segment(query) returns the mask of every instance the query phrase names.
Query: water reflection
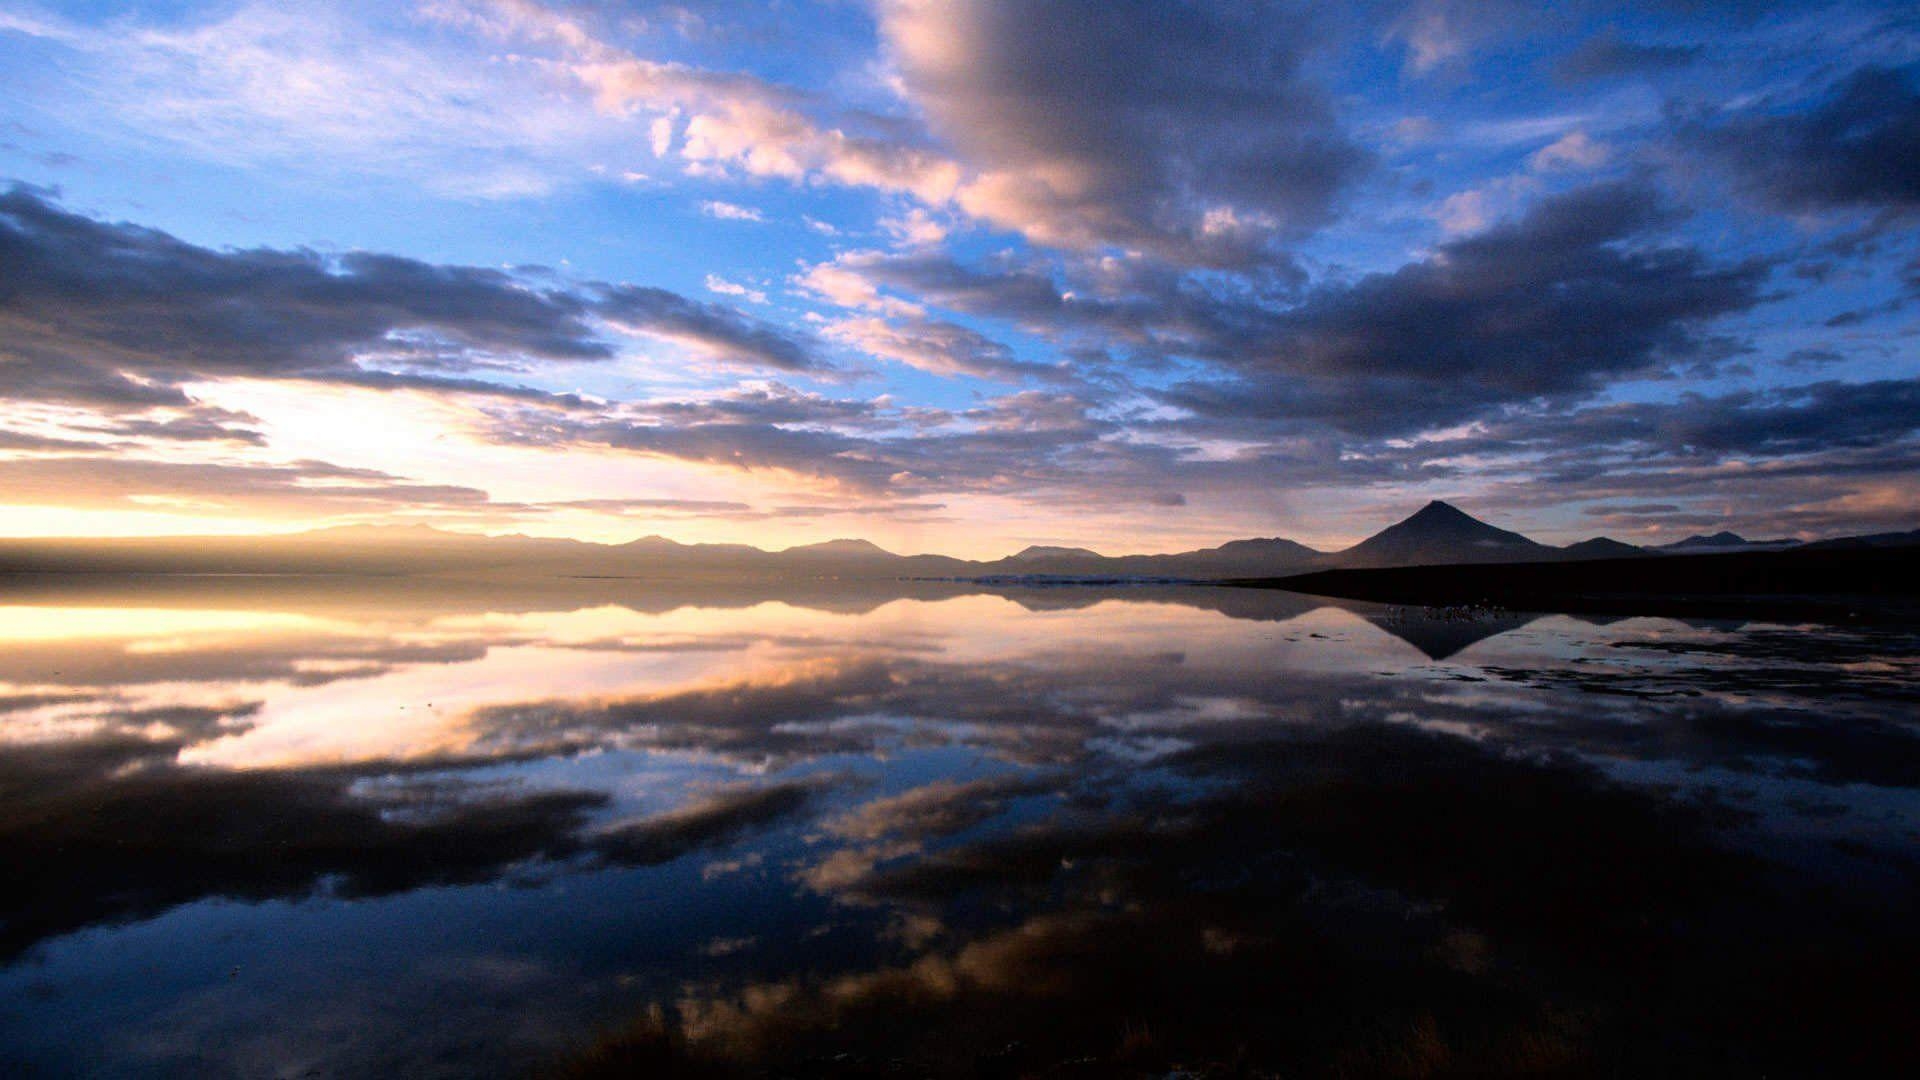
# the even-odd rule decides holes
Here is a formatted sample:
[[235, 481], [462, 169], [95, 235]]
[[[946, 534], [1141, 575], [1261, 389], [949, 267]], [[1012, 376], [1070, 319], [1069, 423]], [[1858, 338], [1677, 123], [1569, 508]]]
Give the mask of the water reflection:
[[0, 1066], [59, 1074], [320, 1075], [696, 1072], [1036, 1074], [1170, 1068], [1298, 1074], [1789, 1071], [1894, 1065], [1920, 1054], [1904, 1027], [1916, 1000], [1920, 735], [1914, 725], [1920, 637], [1906, 631], [1507, 616], [1466, 619], [1225, 588], [978, 592], [962, 585], [618, 592], [603, 582], [480, 592], [432, 583], [211, 579], [124, 586], [44, 581], [10, 592], [0, 624], [0, 856], [16, 871], [0, 884]]

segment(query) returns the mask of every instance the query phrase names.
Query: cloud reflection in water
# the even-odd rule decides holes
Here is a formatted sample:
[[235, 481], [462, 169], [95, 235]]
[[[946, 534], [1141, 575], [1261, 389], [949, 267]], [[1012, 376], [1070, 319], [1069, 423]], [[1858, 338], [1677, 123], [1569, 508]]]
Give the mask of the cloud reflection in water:
[[[1544, 617], [1468, 622], [1215, 589], [837, 597], [834, 602], [506, 595], [351, 603], [214, 586], [161, 613], [119, 620], [98, 596], [0, 610], [12, 648], [0, 665], [0, 856], [34, 871], [0, 886], [0, 997], [19, 1064], [166, 1074], [318, 1060], [331, 1072], [372, 1072], [434, 1058], [466, 1071], [512, 1073], [542, 1060], [589, 1072], [651, 1062], [719, 1070], [908, 1062], [910, 1070], [1035, 1072], [1086, 1059], [1104, 1068], [1186, 1065], [1321, 1074], [1881, 1066], [1913, 1055], [1893, 1020], [1912, 1007], [1916, 937], [1898, 916], [1918, 897], [1914, 635]], [[171, 960], [164, 976], [113, 975], [131, 1017], [85, 1020], [120, 949], [185, 955], [264, 919], [298, 937], [328, 925], [358, 945], [323, 959], [262, 945], [220, 947], [296, 975], [255, 991], [283, 1008], [246, 1040], [160, 1038], [193, 999], [216, 1029], [248, 1011]], [[311, 1024], [319, 1001], [357, 1017], [404, 1005], [423, 1016], [414, 1030], [322, 1041]], [[507, 992], [472, 971], [541, 971]], [[519, 1016], [513, 1028], [472, 1024], [476, 1009]], [[427, 984], [381, 973], [459, 971]]]

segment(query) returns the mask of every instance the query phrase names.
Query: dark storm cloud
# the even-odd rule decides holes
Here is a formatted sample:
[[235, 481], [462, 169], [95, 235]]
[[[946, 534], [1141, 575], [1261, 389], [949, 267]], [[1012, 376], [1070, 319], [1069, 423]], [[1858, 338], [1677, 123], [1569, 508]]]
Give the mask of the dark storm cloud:
[[1373, 451], [1411, 469], [1426, 461], [1475, 460], [1474, 475], [1504, 485], [1488, 504], [1531, 511], [1577, 501], [1607, 500], [1600, 513], [1610, 528], [1731, 529], [1753, 534], [1814, 536], [1915, 528], [1913, 476], [1920, 470], [1920, 381], [1895, 379], [1853, 383], [1835, 381], [1713, 395], [1686, 394], [1673, 401], [1617, 403], [1508, 416], [1484, 422], [1466, 434]]
[[900, 70], [906, 92], [976, 174], [956, 196], [967, 212], [1055, 247], [1138, 247], [1181, 262], [1244, 263], [1277, 234], [1295, 234], [1328, 221], [1338, 194], [1368, 166], [1367, 155], [1350, 141], [1335, 117], [1328, 95], [1303, 75], [1303, 62], [1320, 35], [1311, 11], [1291, 4], [1190, 2], [1171, 6], [1151, 0], [935, 4], [914, 0], [887, 0], [878, 8], [882, 41]]
[[1641, 465], [1628, 460], [1583, 461], [1571, 452], [1557, 465], [1530, 473], [1536, 486], [1530, 491], [1520, 487], [1489, 502], [1515, 507], [1542, 508], [1574, 499], [1628, 500], [1648, 497], [1695, 500], [1681, 512], [1652, 515], [1615, 515], [1611, 520], [1628, 529], [1654, 526], [1691, 532], [1730, 529], [1747, 536], [1768, 537], [1783, 535], [1811, 538], [1914, 529], [1920, 493], [1912, 479], [1920, 473], [1920, 442], [1911, 439], [1879, 448], [1837, 451], [1779, 460], [1659, 461]]
[[[487, 436], [506, 443], [553, 447], [602, 446], [749, 471], [768, 469], [814, 478], [863, 501], [845, 504], [862, 513], [939, 505], [928, 498], [947, 491], [994, 493], [1046, 504], [1056, 509], [1188, 505], [1186, 489], [1266, 491], [1275, 475], [1286, 474], [1296, 485], [1419, 479], [1425, 467], [1399, 456], [1356, 457], [1340, 443], [1294, 439], [1281, 444], [1249, 446], [1227, 455], [1195, 453], [1200, 443], [1216, 438], [1270, 438], [1273, 425], [1264, 420], [1213, 418], [1176, 421], [1107, 415], [1093, 401], [1073, 393], [1025, 390], [958, 412], [906, 408], [773, 393], [766, 399], [660, 402], [603, 413], [597, 418], [541, 412], [496, 415]], [[762, 419], [751, 414], [763, 408], [783, 419]], [[907, 502], [873, 503], [883, 496]]]
[[1257, 287], [1208, 283], [1141, 261], [1112, 260], [1069, 267], [1069, 281], [1061, 283], [1038, 261], [999, 258], [969, 267], [940, 252], [851, 252], [817, 268], [804, 279], [820, 295], [854, 307], [883, 310], [903, 296], [978, 316], [1002, 319], [1062, 343], [1095, 341], [1128, 347], [1134, 367], [1185, 359], [1205, 364], [1201, 374], [1164, 391], [1162, 399], [1215, 420], [1277, 423], [1312, 422], [1371, 437], [1398, 435], [1481, 416], [1536, 399], [1579, 399], [1618, 379], [1656, 374], [1664, 363], [1713, 361], [1726, 345], [1704, 334], [1706, 324], [1757, 305], [1769, 266], [1759, 261], [1721, 265], [1693, 246], [1660, 244], [1663, 231], [1679, 221], [1644, 182], [1615, 182], [1545, 198], [1520, 219], [1442, 245], [1432, 256], [1391, 271], [1297, 293], [1286, 280]]
[[[1060, 480], [1067, 474], [1069, 455], [1087, 450], [1114, 426], [1088, 417], [1089, 404], [1069, 395], [1031, 392], [1000, 398], [961, 414], [882, 411], [877, 402], [838, 400], [777, 386], [694, 401], [656, 402], [593, 419], [553, 414], [500, 416], [492, 432], [494, 439], [538, 445], [591, 444], [747, 470], [777, 469], [825, 481], [853, 494], [876, 495], [892, 489], [1008, 489]], [[959, 429], [938, 427], [958, 420], [965, 423]]]
[[1573, 83], [1602, 79], [1655, 73], [1685, 66], [1699, 57], [1704, 50], [1700, 45], [1643, 44], [1626, 40], [1614, 33], [1608, 32], [1587, 39], [1556, 62], [1552, 69], [1554, 76], [1563, 83]]
[[[96, 220], [63, 209], [36, 190], [17, 186], [0, 195], [0, 352], [9, 397], [121, 409], [190, 403], [178, 384], [200, 378], [245, 377], [320, 379], [486, 393], [533, 394], [458, 374], [540, 361], [593, 361], [614, 355], [598, 326], [604, 320], [692, 347], [721, 362], [790, 369], [812, 366], [807, 342], [727, 309], [655, 289], [591, 284], [565, 288], [535, 288], [497, 269], [432, 264], [364, 251], [330, 257], [306, 250], [215, 250], [192, 245], [157, 230]], [[372, 369], [383, 366], [427, 370], [400, 373]]]
[[643, 333], [684, 344], [715, 359], [743, 366], [799, 371], [821, 367], [808, 338], [759, 321], [725, 305], [696, 301], [662, 289], [624, 285], [606, 290], [595, 307], [600, 317]]
[[1000, 254], [969, 264], [937, 250], [890, 252], [850, 251], [808, 271], [801, 282], [823, 298], [857, 309], [887, 313], [910, 300], [1009, 323], [1052, 342], [1069, 361], [1047, 373], [1053, 381], [1114, 379], [1124, 367], [1143, 372], [1165, 368], [1175, 356], [1221, 361], [1234, 359], [1272, 334], [1285, 307], [1295, 300], [1298, 282], [1290, 268], [1267, 267], [1231, 278], [1193, 276], [1147, 258], [1069, 260], [1061, 270], [1037, 257]]
[[1581, 462], [1598, 471], [1611, 462], [1642, 466], [1664, 460], [1708, 465], [1731, 456], [1777, 458], [1897, 445], [1920, 427], [1920, 380], [1880, 380], [1860, 383], [1832, 381], [1763, 390], [1741, 390], [1719, 395], [1686, 394], [1674, 401], [1620, 403], [1510, 417], [1485, 423], [1467, 435], [1420, 444], [1408, 452], [1435, 456], [1543, 453], [1547, 462]]
[[843, 319], [826, 326], [826, 335], [866, 353], [936, 374], [952, 376], [964, 375], [1003, 382], [1064, 381], [1069, 374], [1060, 366], [1019, 360], [1011, 348], [978, 332], [946, 320], [911, 316], [894, 319], [868, 318]]
[[1743, 391], [1715, 397], [1690, 396], [1674, 403], [1638, 403], [1587, 409], [1568, 416], [1541, 419], [1530, 424], [1541, 436], [1561, 440], [1568, 448], [1626, 446], [1670, 454], [1734, 454], [1789, 455], [1843, 448], [1882, 446], [1902, 439], [1920, 428], [1920, 380], [1884, 380], [1865, 383], [1826, 382], [1766, 391]]
[[1842, 80], [1813, 105], [1765, 103], [1721, 117], [1692, 121], [1680, 129], [1683, 140], [1733, 175], [1744, 191], [1778, 210], [1791, 213], [1852, 208], [1910, 213], [1920, 209], [1920, 68], [1863, 67]]
[[1710, 350], [1701, 325], [1757, 304], [1767, 267], [1759, 263], [1717, 266], [1696, 248], [1650, 246], [1651, 230], [1667, 221], [1654, 192], [1635, 183], [1594, 186], [1543, 201], [1519, 220], [1443, 245], [1431, 258], [1348, 284], [1324, 285], [1262, 332], [1230, 381], [1198, 380], [1175, 388], [1166, 398], [1205, 415], [1308, 418], [1371, 435], [1405, 434], [1482, 415], [1502, 405], [1585, 396], [1618, 378], [1648, 374], [1667, 361], [1698, 358]]

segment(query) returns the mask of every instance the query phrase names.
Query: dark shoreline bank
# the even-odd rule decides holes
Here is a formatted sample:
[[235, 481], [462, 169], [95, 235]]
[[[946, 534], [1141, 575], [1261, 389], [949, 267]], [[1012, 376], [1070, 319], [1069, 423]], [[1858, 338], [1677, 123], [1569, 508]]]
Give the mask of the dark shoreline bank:
[[1329, 570], [1277, 578], [1237, 579], [1218, 583], [1226, 586], [1284, 590], [1352, 600], [1436, 607], [1490, 605], [1506, 609], [1591, 614], [1793, 619], [1834, 623], [1920, 621], [1920, 547], [1880, 549], [1749, 552], [1565, 562], [1502, 563]]

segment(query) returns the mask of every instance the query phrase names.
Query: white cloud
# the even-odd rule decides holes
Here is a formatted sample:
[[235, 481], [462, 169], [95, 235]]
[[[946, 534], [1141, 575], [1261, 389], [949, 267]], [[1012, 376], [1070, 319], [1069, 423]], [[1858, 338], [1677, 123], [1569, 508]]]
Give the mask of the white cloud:
[[582, 161], [620, 157], [625, 138], [593, 111], [544, 91], [537, 71], [508, 63], [483, 65], [445, 47], [412, 43], [349, 5], [287, 3], [243, 6], [210, 20], [176, 23], [118, 21], [99, 27], [69, 21], [8, 19], [8, 27], [72, 51], [62, 68], [70, 82], [43, 93], [39, 104], [68, 123], [125, 141], [163, 142], [220, 163], [322, 169], [403, 178], [455, 196], [494, 198], [542, 194], [583, 175]]
[[705, 279], [705, 287], [710, 291], [718, 294], [739, 297], [756, 304], [764, 304], [769, 301], [765, 292], [730, 281], [716, 274], [709, 273]]
[[1529, 167], [1538, 172], [1573, 171], [1593, 169], [1605, 164], [1612, 156], [1611, 147], [1590, 137], [1583, 131], [1576, 130], [1567, 134], [1528, 157]]
[[723, 220], [755, 222], [762, 222], [766, 220], [763, 212], [758, 209], [718, 200], [710, 200], [701, 204], [702, 212], [708, 216]]
[[945, 240], [950, 231], [947, 225], [936, 218], [924, 208], [916, 207], [904, 214], [884, 219], [880, 223], [898, 242], [911, 247], [923, 247], [936, 245]]

